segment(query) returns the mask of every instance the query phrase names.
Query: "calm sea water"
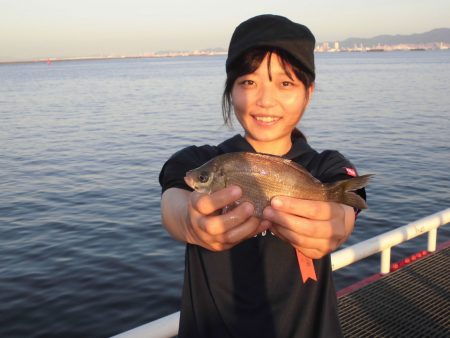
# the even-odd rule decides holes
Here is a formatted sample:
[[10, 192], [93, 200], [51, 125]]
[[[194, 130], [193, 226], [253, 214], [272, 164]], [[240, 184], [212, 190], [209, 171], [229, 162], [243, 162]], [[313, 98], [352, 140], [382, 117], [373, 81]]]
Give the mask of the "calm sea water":
[[[216, 144], [240, 131], [223, 128], [220, 110], [220, 98], [224, 80], [224, 57], [182, 57], [166, 59], [135, 59], [0, 65], [0, 337], [72, 336], [107, 337], [178, 310], [184, 266], [184, 246], [170, 239], [160, 224], [158, 175], [163, 162], [176, 150], [191, 144]], [[372, 237], [450, 206], [450, 86], [450, 52], [366, 53], [321, 54], [317, 56], [318, 79], [313, 102], [300, 124], [315, 149], [338, 149], [353, 161], [361, 173], [376, 173], [368, 189], [369, 209], [360, 215], [355, 231], [348, 244]], [[374, 257], [335, 273], [338, 289], [377, 272], [378, 257]], [[419, 239], [393, 250], [394, 261], [425, 248], [425, 239]], [[450, 240], [450, 231], [447, 227], [439, 231], [439, 242]]]

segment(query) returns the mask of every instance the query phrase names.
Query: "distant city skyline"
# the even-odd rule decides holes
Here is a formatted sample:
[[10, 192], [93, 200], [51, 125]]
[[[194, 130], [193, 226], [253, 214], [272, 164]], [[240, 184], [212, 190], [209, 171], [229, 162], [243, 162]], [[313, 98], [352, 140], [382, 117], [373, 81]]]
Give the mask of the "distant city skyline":
[[338, 2], [330, 0], [302, 1], [281, 0], [276, 2], [266, 0], [232, 1], [213, 1], [199, 0], [195, 1], [169, 0], [164, 1], [146, 0], [127, 0], [117, 1], [95, 0], [0, 0], [0, 61], [16, 61], [36, 59], [121, 55], [142, 55], [164, 50], [200, 50], [210, 48], [227, 48], [230, 37], [236, 25], [249, 17], [264, 13], [279, 14], [306, 25], [313, 31], [318, 42], [332, 42], [354, 37], [368, 38], [383, 34], [408, 34], [421, 33], [437, 28], [450, 27], [450, 2], [442, 0], [421, 1], [417, 0], [398, 0], [393, 2], [374, 0], [368, 3], [357, 0], [345, 0]]

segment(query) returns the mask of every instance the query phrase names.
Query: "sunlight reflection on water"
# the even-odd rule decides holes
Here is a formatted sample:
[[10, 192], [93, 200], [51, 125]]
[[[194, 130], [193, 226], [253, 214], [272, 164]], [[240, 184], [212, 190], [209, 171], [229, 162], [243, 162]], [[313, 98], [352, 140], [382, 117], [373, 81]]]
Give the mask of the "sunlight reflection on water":
[[[0, 210], [1, 224], [0, 254], [4, 263], [0, 267], [0, 293], [5, 296], [0, 307], [0, 336], [60, 335], [69, 334], [105, 336], [120, 332], [177, 310], [184, 269], [184, 246], [170, 239], [160, 224], [158, 174], [165, 160], [180, 148], [193, 144], [216, 144], [240, 131], [224, 127], [221, 119], [220, 98], [224, 80], [224, 57], [193, 57], [189, 58], [86, 61], [42, 64], [0, 65], [1, 88], [0, 159]], [[348, 246], [450, 206], [450, 182], [449, 97], [450, 59], [446, 52], [408, 53], [354, 54], [321, 54], [317, 56], [317, 90], [301, 124], [312, 146], [319, 150], [336, 148], [353, 161], [361, 174], [376, 173], [368, 189], [369, 209], [361, 214]], [[338, 289], [377, 271], [377, 257], [338, 271], [335, 276]], [[424, 248], [426, 239], [418, 239], [393, 251], [393, 261]], [[445, 228], [439, 231], [441, 241], [450, 240], [450, 231]]]

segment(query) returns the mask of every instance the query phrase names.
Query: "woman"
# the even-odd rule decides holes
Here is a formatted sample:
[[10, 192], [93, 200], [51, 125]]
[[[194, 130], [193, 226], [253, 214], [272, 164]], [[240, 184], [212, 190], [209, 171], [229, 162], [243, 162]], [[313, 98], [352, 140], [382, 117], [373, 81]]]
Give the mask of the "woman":
[[[323, 182], [331, 182], [346, 178], [355, 171], [351, 163], [335, 150], [318, 153], [309, 146], [304, 136], [296, 127], [312, 97], [315, 77], [314, 54], [315, 38], [307, 27], [276, 15], [261, 15], [241, 23], [236, 29], [231, 39], [226, 64], [227, 79], [223, 96], [223, 111], [225, 122], [229, 122], [232, 109], [244, 130], [244, 136], [237, 135], [217, 146], [192, 146], [175, 153], [165, 164], [159, 177], [162, 188], [161, 211], [163, 223], [170, 234], [176, 239], [187, 243], [185, 275], [181, 311], [179, 337], [341, 337], [329, 254], [343, 243], [352, 232], [356, 215], [355, 209], [343, 204], [303, 200], [280, 196], [273, 198], [270, 205], [264, 209], [263, 219], [255, 217], [253, 204], [245, 202], [223, 215], [220, 210], [238, 199], [242, 193], [240, 187], [232, 186], [209, 195], [192, 192], [183, 179], [187, 171], [197, 167], [220, 154], [241, 151], [258, 152], [282, 156], [301, 164], [314, 176]], [[364, 189], [357, 192], [365, 198]], [[314, 264], [306, 267], [312, 259]]]

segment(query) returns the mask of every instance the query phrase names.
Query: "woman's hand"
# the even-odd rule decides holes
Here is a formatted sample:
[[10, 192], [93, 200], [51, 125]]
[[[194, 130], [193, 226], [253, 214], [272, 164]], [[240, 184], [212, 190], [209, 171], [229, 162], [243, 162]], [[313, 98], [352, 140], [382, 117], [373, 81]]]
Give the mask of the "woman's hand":
[[252, 237], [268, 228], [269, 223], [253, 216], [254, 208], [252, 204], [247, 202], [242, 203], [226, 213], [221, 214], [221, 210], [241, 197], [242, 193], [241, 189], [235, 185], [211, 194], [185, 191], [181, 189], [169, 189], [163, 194], [161, 207], [163, 222], [170, 233], [177, 239], [193, 244], [199, 245], [213, 251], [220, 251], [229, 249], [244, 240]]
[[345, 242], [353, 230], [355, 219], [355, 214], [353, 208], [345, 205], [332, 202], [328, 202], [305, 200], [282, 196], [277, 196], [272, 199], [271, 206], [266, 207], [263, 214], [265, 218], [273, 223], [270, 229], [276, 236], [290, 243], [306, 256], [315, 259], [321, 258], [327, 254], [337, 249], [341, 244]]

